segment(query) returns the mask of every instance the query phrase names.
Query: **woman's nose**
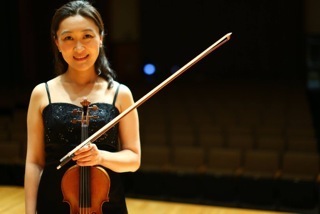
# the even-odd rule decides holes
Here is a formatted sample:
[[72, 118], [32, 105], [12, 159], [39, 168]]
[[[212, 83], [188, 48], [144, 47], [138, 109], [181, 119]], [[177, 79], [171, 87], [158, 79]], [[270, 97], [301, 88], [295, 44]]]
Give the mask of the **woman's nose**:
[[76, 42], [74, 49], [74, 51], [79, 51], [77, 52], [84, 50], [84, 48], [81, 42]]

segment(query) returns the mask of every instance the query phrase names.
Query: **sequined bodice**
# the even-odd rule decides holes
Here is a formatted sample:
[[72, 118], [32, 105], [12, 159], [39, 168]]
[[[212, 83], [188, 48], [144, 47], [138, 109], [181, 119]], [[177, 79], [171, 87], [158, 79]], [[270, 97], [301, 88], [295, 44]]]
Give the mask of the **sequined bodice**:
[[[72, 122], [73, 119], [81, 119], [81, 115], [75, 115], [71, 112], [75, 109], [82, 112], [82, 107], [67, 103], [50, 103], [43, 111], [45, 148], [46, 156], [46, 164], [55, 164], [59, 162], [59, 160], [75, 147], [81, 143], [81, 122], [77, 123]], [[119, 113], [118, 109], [113, 105], [106, 103], [94, 103], [89, 106], [95, 105], [99, 108], [91, 113], [97, 116], [96, 118], [90, 118], [88, 129], [88, 136], [93, 134], [117, 116]], [[118, 124], [115, 125], [95, 141], [99, 149], [111, 151], [118, 151]]]

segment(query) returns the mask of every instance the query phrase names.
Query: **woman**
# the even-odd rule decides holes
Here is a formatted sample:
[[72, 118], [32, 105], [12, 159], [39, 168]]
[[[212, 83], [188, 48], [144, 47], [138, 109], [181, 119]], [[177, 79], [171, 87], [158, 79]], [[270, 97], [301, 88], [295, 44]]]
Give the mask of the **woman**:
[[78, 150], [72, 159], [58, 171], [56, 167], [61, 163], [58, 161], [81, 142], [81, 123], [71, 123], [72, 119], [77, 117], [71, 113], [75, 109], [82, 111], [81, 101], [85, 98], [90, 102], [98, 107], [97, 111], [91, 113], [97, 116], [90, 119], [88, 130], [89, 136], [94, 133], [134, 103], [130, 88], [114, 80], [115, 74], [110, 67], [103, 48], [104, 30], [104, 24], [98, 11], [89, 2], [79, 0], [67, 3], [58, 9], [54, 14], [51, 25], [51, 33], [57, 76], [47, 82], [39, 84], [33, 89], [29, 103], [27, 120], [28, 130], [28, 141], [25, 174], [25, 202], [27, 214], [70, 213], [70, 205], [64, 199], [61, 188], [61, 180], [66, 170], [76, 164], [80, 166], [102, 166], [110, 176], [109, 202], [103, 203], [103, 213], [113, 214], [118, 213], [127, 213], [124, 190], [121, 178], [121, 172], [135, 172], [140, 166], [140, 142], [138, 114], [136, 108], [122, 118], [117, 124], [92, 143]]

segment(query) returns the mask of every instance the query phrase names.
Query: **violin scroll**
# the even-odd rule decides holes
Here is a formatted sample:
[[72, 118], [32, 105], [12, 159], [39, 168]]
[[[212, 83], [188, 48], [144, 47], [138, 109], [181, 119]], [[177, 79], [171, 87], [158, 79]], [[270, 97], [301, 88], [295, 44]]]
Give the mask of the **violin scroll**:
[[71, 121], [73, 123], [81, 122], [81, 124], [85, 124], [89, 125], [90, 118], [98, 119], [97, 118], [99, 117], [96, 115], [91, 115], [89, 114], [91, 110], [93, 111], [97, 111], [99, 108], [95, 105], [90, 106], [91, 102], [86, 98], [84, 98], [80, 103], [82, 106], [82, 111], [78, 109], [73, 109], [72, 114], [75, 115], [82, 115], [80, 119], [73, 118]]

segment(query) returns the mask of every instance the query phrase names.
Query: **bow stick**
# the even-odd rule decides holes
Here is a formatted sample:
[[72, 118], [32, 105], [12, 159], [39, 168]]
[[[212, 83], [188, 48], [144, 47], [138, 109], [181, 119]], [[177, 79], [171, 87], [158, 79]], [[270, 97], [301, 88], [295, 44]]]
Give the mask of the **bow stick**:
[[145, 95], [124, 111], [112, 120], [107, 124], [101, 128], [77, 146], [62, 158], [60, 160], [61, 164], [56, 167], [59, 169], [74, 157], [74, 153], [86, 145], [95, 141], [117, 123], [122, 118], [134, 109], [138, 107], [155, 94], [172, 81], [179, 76], [184, 72], [203, 58], [216, 49], [221, 46], [228, 41], [229, 41], [232, 33], [228, 33], [222, 37], [213, 44], [206, 49], [197, 56], [182, 67], [153, 89]]

